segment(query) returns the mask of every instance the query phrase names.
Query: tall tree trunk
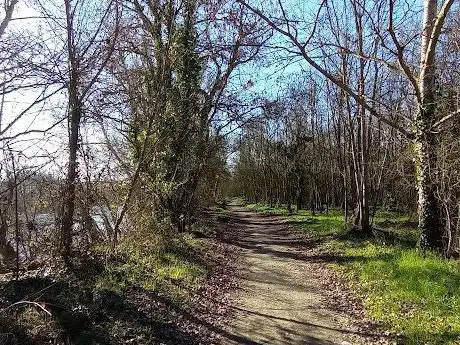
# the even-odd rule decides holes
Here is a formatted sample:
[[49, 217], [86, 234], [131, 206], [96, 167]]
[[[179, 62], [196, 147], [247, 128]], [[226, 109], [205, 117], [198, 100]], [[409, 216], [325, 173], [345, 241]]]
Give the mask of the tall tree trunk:
[[421, 46], [421, 74], [419, 83], [420, 91], [420, 100], [418, 116], [416, 120], [417, 128], [416, 136], [417, 164], [419, 221], [420, 239], [420, 247], [428, 249], [442, 249], [442, 238], [443, 232], [440, 214], [440, 207], [439, 202], [436, 196], [436, 166], [437, 160], [436, 143], [436, 139], [431, 132], [431, 126], [434, 120], [436, 108], [435, 99], [435, 53], [428, 54], [429, 49], [434, 49], [430, 44], [437, 13], [437, 0], [425, 0], [424, 7], [424, 15], [423, 30]]
[[72, 240], [72, 227], [74, 219], [75, 201], [75, 194], [77, 174], [77, 157], [79, 133], [82, 111], [81, 100], [78, 93], [78, 84], [79, 86], [78, 76], [79, 70], [77, 53], [75, 47], [74, 37], [73, 16], [70, 1], [65, 1], [67, 21], [67, 42], [70, 76], [68, 87], [68, 108], [70, 120], [69, 123], [69, 156], [66, 177], [63, 194], [63, 200], [61, 224], [61, 252], [65, 261], [68, 261], [71, 252]]
[[418, 197], [419, 219], [420, 241], [420, 247], [427, 249], [443, 249], [442, 239], [443, 235], [443, 225], [441, 221], [441, 215], [439, 201], [436, 195], [436, 175], [434, 171], [436, 163], [436, 144], [433, 135], [418, 135], [416, 141], [417, 146], [418, 164], [417, 170], [418, 176]]
[[[357, 117], [359, 126], [357, 140], [358, 138], [359, 154], [358, 162], [360, 171], [359, 192], [360, 199], [359, 206], [359, 214], [360, 212], [359, 226], [363, 232], [367, 233], [371, 231], [369, 217], [369, 192], [368, 187], [369, 183], [368, 170], [368, 150], [366, 109], [364, 105], [365, 101], [364, 97], [365, 93], [365, 63], [364, 59], [359, 59], [359, 75], [358, 92], [359, 100]], [[364, 35], [362, 21], [361, 5], [358, 6], [357, 2], [353, 2], [357, 39], [358, 37], [358, 54], [364, 55], [364, 46], [363, 37]]]
[[296, 200], [297, 207], [297, 211], [299, 211], [302, 209], [303, 203], [303, 192], [302, 188], [303, 184], [303, 177], [302, 172], [299, 172], [297, 178]]
[[74, 103], [76, 97], [71, 94], [74, 93], [69, 90], [69, 94], [71, 101], [69, 106], [71, 115], [70, 124], [69, 151], [69, 158], [63, 196], [63, 204], [61, 226], [61, 244], [63, 258], [67, 260], [70, 254], [72, 241], [72, 236], [71, 232], [74, 219], [75, 201], [75, 195], [77, 172], [77, 160], [78, 142], [81, 114], [81, 109], [78, 103]]

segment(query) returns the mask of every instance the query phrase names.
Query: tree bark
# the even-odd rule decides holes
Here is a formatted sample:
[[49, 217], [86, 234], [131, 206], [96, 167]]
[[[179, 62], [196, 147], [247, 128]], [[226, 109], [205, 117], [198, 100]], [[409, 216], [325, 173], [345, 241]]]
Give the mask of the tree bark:
[[70, 78], [68, 86], [68, 99], [69, 103], [68, 108], [70, 120], [69, 123], [69, 157], [65, 183], [63, 193], [63, 202], [61, 220], [61, 254], [66, 262], [69, 260], [71, 251], [72, 241], [72, 228], [74, 219], [75, 203], [75, 194], [77, 174], [77, 158], [79, 133], [82, 111], [81, 100], [78, 93], [78, 87], [79, 83], [78, 78], [79, 69], [78, 64], [78, 59], [75, 47], [73, 21], [71, 6], [69, 1], [65, 1], [67, 22], [67, 43]]
[[[64, 188], [64, 193], [61, 226], [61, 248], [63, 257], [67, 260], [70, 256], [72, 241], [72, 236], [71, 232], [74, 219], [75, 201], [75, 195], [77, 172], [77, 160], [78, 142], [81, 114], [81, 108], [76, 104], [71, 101], [70, 108], [71, 116], [70, 127], [69, 150], [69, 158], [65, 183]], [[69, 91], [70, 99], [75, 98], [70, 90]]]
[[436, 143], [436, 139], [431, 132], [431, 127], [435, 119], [436, 112], [435, 93], [435, 53], [428, 50], [435, 49], [431, 45], [433, 30], [437, 14], [437, 0], [425, 0], [424, 7], [424, 14], [423, 29], [421, 47], [421, 72], [419, 84], [420, 92], [420, 98], [419, 111], [416, 120], [416, 135], [417, 171], [420, 243], [421, 248], [430, 249], [441, 250], [443, 246], [442, 242], [443, 230], [439, 201], [436, 196], [436, 166], [437, 160]]

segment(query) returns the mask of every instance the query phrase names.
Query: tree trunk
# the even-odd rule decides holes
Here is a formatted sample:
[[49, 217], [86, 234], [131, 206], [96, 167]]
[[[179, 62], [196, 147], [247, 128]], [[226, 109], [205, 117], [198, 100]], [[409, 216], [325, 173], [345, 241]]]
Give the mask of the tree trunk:
[[[368, 170], [368, 157], [367, 124], [364, 94], [365, 96], [365, 63], [364, 59], [359, 59], [359, 74], [358, 93], [359, 99], [357, 120], [359, 125], [357, 138], [358, 142], [359, 157], [357, 162], [360, 170], [359, 192], [360, 200], [359, 204], [360, 210], [360, 214], [359, 227], [363, 233], [368, 233], [371, 231], [369, 217], [369, 192], [368, 187], [369, 183]], [[362, 21], [362, 14], [357, 2], [353, 2], [355, 18], [356, 32], [358, 39], [358, 54], [364, 55], [364, 35]]]
[[435, 53], [427, 54], [430, 48], [430, 44], [433, 28], [437, 13], [437, 0], [425, 0], [424, 7], [424, 17], [421, 50], [421, 59], [420, 96], [419, 112], [416, 121], [417, 128], [416, 139], [417, 159], [418, 201], [419, 215], [420, 247], [427, 249], [432, 249], [441, 250], [443, 246], [442, 242], [443, 230], [440, 214], [440, 207], [439, 202], [436, 196], [436, 165], [437, 161], [436, 140], [431, 132], [431, 126], [435, 118], [436, 107], [435, 100]]
[[77, 162], [78, 140], [81, 115], [80, 107], [72, 105], [73, 109], [71, 109], [70, 138], [69, 139], [69, 159], [63, 197], [63, 203], [61, 225], [61, 246], [62, 254], [65, 260], [69, 259], [72, 243], [72, 236], [71, 232], [74, 220], [75, 200], [75, 195], [77, 172]]
[[65, 1], [67, 25], [67, 44], [70, 75], [68, 87], [68, 108], [70, 120], [69, 123], [69, 157], [65, 183], [63, 193], [63, 202], [61, 220], [61, 252], [64, 259], [67, 263], [70, 257], [72, 242], [72, 228], [74, 220], [75, 200], [75, 194], [77, 174], [77, 158], [79, 134], [80, 125], [82, 113], [82, 107], [81, 100], [78, 93], [79, 79], [79, 71], [78, 58], [75, 45], [75, 38], [73, 18], [73, 14], [70, 2], [67, 0]]
[[422, 138], [417, 138], [418, 170], [418, 196], [419, 218], [420, 242], [420, 246], [425, 249], [432, 249], [441, 250], [443, 247], [442, 239], [443, 233], [443, 228], [441, 220], [439, 200], [436, 196], [436, 191], [435, 174], [432, 170], [436, 163], [436, 146], [432, 138]]
[[300, 211], [302, 208], [303, 201], [302, 190], [300, 186], [297, 188], [296, 195], [296, 199], [297, 211]]

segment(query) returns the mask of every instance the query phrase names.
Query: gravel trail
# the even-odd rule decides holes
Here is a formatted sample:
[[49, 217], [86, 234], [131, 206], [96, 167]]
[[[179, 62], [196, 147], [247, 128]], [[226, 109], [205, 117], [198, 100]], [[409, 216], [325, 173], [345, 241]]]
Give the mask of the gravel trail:
[[226, 345], [245, 344], [249, 345], [266, 344], [278, 345], [311, 344], [332, 345], [367, 344], [382, 343], [376, 334], [363, 334], [362, 320], [354, 320], [355, 317], [335, 306], [331, 301], [331, 289], [335, 289], [324, 276], [329, 269], [325, 263], [314, 259], [316, 255], [308, 253], [308, 245], [303, 234], [290, 229], [286, 221], [278, 217], [258, 214], [242, 207], [232, 206], [232, 215], [228, 224], [228, 228], [236, 228], [239, 235], [234, 244], [241, 248], [242, 261], [240, 275], [240, 287], [236, 301], [232, 307], [235, 311], [232, 319], [224, 330], [225, 337], [222, 344]]

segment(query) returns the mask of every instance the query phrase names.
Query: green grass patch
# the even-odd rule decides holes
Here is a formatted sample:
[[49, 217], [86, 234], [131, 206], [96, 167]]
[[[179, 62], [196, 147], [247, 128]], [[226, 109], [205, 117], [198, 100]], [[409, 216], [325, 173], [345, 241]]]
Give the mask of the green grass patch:
[[139, 286], [145, 289], [164, 292], [180, 300], [187, 300], [189, 295], [200, 287], [206, 273], [205, 267], [196, 256], [199, 241], [187, 236], [177, 237], [168, 240], [164, 243], [165, 239], [160, 235], [144, 233], [133, 238], [127, 237], [118, 245], [116, 254], [106, 263], [104, 272], [96, 278], [96, 288], [108, 290], [120, 293], [132, 286]]
[[260, 204], [256, 203], [258, 204], [250, 204], [246, 205], [246, 207], [258, 212], [262, 212], [268, 214], [284, 215], [288, 215], [288, 212], [286, 207], [271, 207], [267, 205], [263, 204]]
[[327, 212], [311, 214], [313, 213], [309, 210], [299, 210], [289, 216], [287, 208], [283, 206], [277, 207], [272, 207], [262, 204], [251, 204], [246, 206], [252, 210], [266, 214], [277, 215], [285, 217], [291, 222], [297, 225], [299, 229], [310, 232], [318, 236], [324, 236], [337, 235], [343, 233], [346, 228], [343, 213], [338, 210], [330, 210]]
[[273, 208], [258, 204], [249, 206], [254, 210], [270, 214], [276, 214], [286, 217], [301, 230], [325, 241], [328, 250], [339, 253], [338, 260], [332, 266], [342, 273], [364, 298], [365, 306], [369, 314], [373, 319], [381, 321], [387, 328], [401, 335], [403, 344], [411, 345], [428, 344], [460, 344], [460, 266], [459, 262], [442, 258], [434, 254], [417, 250], [414, 245], [417, 234], [414, 221], [407, 215], [388, 212], [378, 212], [375, 219], [375, 226], [395, 235], [401, 241], [389, 245], [385, 237], [371, 240], [353, 239], [347, 235], [343, 214], [335, 210], [328, 213], [319, 213], [314, 216], [308, 211], [302, 211], [288, 217], [286, 208]]
[[443, 259], [433, 254], [407, 248], [366, 242], [360, 245], [356, 245], [352, 243], [340, 243], [345, 259], [336, 267], [354, 282], [359, 282], [359, 288], [365, 297], [365, 304], [370, 314], [374, 319], [382, 321], [394, 331], [403, 334], [405, 344], [460, 344], [460, 275], [459, 262]]

